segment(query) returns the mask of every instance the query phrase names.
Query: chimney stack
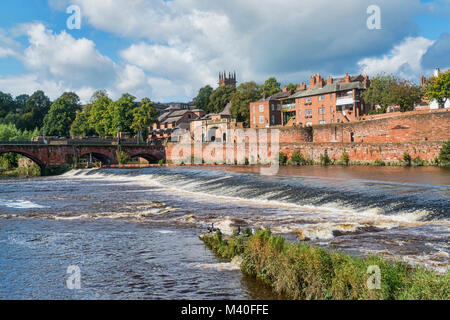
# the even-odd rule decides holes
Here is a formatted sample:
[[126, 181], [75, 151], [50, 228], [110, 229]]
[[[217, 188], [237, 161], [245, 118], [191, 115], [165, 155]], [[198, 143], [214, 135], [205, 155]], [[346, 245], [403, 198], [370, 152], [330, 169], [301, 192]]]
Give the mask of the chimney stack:
[[333, 84], [333, 78], [330, 76], [332, 75], [330, 75], [327, 80], [327, 84]]

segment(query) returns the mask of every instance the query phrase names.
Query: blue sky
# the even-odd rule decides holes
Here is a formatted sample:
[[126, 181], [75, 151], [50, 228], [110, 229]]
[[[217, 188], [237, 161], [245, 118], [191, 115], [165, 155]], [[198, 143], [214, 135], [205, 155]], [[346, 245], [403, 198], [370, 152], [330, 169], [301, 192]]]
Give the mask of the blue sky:
[[[373, 76], [384, 71], [417, 82], [421, 74], [430, 75], [435, 67], [450, 68], [450, 0], [421, 1], [417, 0], [230, 0], [226, 2], [210, 0], [114, 0], [3, 0], [0, 5], [0, 90], [16, 95], [42, 89], [53, 99], [65, 91], [76, 91], [85, 102], [97, 89], [106, 89], [115, 99], [127, 91], [139, 98], [146, 96], [155, 101], [188, 101], [194, 97], [201, 86], [208, 85], [217, 86], [218, 73], [223, 70], [236, 71], [239, 82], [251, 81], [262, 82], [270, 76], [275, 76], [283, 83], [306, 81], [311, 74], [320, 73], [323, 77], [362, 73]], [[68, 5], [77, 5], [81, 13], [81, 30], [68, 30], [66, 23], [70, 15], [65, 12]], [[367, 7], [377, 5], [380, 10], [381, 29], [367, 28]]]

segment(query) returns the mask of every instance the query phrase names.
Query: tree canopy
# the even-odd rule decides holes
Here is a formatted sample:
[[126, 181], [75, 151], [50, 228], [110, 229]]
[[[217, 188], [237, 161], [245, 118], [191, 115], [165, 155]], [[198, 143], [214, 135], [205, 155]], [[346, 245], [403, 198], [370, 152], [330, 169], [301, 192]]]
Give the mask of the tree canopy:
[[208, 110], [209, 103], [210, 101], [210, 97], [213, 92], [214, 91], [212, 87], [208, 85], [206, 85], [200, 89], [196, 98], [194, 98], [194, 103], [195, 101], [196, 108], [204, 110], [206, 113]]
[[281, 83], [277, 82], [276, 78], [274, 77], [269, 77], [265, 82], [262, 87], [262, 91], [267, 95], [265, 96], [271, 96], [275, 94], [276, 93], [281, 92]]
[[43, 128], [46, 134], [52, 136], [70, 136], [70, 126], [74, 121], [76, 117], [76, 113], [81, 110], [80, 99], [75, 93], [71, 92], [65, 92], [57, 99], [52, 104], [48, 113], [43, 120], [44, 124]]
[[237, 119], [239, 121], [244, 122], [245, 127], [250, 125], [250, 110], [249, 108], [250, 102], [259, 100], [262, 96], [262, 90], [261, 86], [252, 81], [240, 84], [235, 92], [232, 97], [231, 102], [232, 102], [231, 113], [232, 117]]
[[227, 86], [222, 86], [213, 91], [210, 97], [210, 102], [209, 102], [207, 110], [204, 110], [205, 112], [210, 113], [218, 113], [222, 112], [226, 105], [230, 102], [234, 92], [237, 91], [235, 87], [231, 85], [225, 85]]
[[450, 69], [445, 72], [441, 73], [437, 77], [433, 76], [426, 82], [425, 89], [425, 93], [429, 100], [436, 100], [438, 103], [440, 108], [443, 108], [447, 99], [450, 99]]
[[371, 80], [371, 84], [369, 88], [362, 93], [362, 97], [365, 103], [369, 104], [372, 106], [378, 105], [381, 107], [379, 111], [383, 113], [387, 111], [387, 107], [389, 106], [391, 102], [388, 89], [392, 85], [398, 82], [397, 78], [392, 75], [388, 75], [380, 74], [375, 77]]

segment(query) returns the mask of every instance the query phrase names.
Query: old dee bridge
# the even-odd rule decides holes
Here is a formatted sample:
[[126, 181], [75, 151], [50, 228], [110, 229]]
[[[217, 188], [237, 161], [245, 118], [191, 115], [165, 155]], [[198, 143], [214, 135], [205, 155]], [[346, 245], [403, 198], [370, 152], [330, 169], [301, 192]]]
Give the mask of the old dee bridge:
[[41, 142], [0, 142], [0, 155], [6, 153], [17, 153], [30, 159], [40, 166], [42, 175], [44, 175], [61, 172], [69, 167], [73, 167], [77, 165], [82, 158], [94, 159], [105, 165], [114, 164], [118, 164], [118, 151], [123, 151], [131, 158], [140, 157], [145, 159], [151, 163], [156, 163], [160, 160], [165, 158], [165, 148], [162, 146], [157, 146], [138, 143], [127, 143], [119, 144], [116, 142], [87, 142], [71, 140], [64, 140], [62, 141], [51, 141], [47, 143]]

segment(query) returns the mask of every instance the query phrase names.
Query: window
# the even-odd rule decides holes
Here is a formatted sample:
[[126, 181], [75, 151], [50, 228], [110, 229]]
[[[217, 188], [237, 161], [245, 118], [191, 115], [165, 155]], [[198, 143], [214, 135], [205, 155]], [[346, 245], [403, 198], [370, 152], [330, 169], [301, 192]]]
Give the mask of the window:
[[306, 118], [312, 118], [312, 109], [307, 109], [305, 115]]
[[271, 104], [271, 110], [274, 111], [274, 104]]
[[324, 96], [322, 95], [323, 96], [319, 96], [318, 99], [319, 101], [323, 101], [324, 100]]
[[259, 112], [264, 112], [264, 105], [259, 105]]
[[262, 124], [264, 123], [264, 116], [260, 116], [259, 119], [259, 123]]
[[256, 112], [255, 105], [253, 105], [253, 113], [255, 113]]
[[280, 111], [281, 110], [281, 106], [279, 103], [277, 106], [277, 110]]
[[309, 98], [305, 98], [305, 103], [311, 103], [311, 97], [307, 97]]
[[333, 98], [333, 94], [331, 92], [329, 96], [330, 98], [331, 101]]
[[333, 113], [333, 106], [331, 106], [330, 109], [330, 113]]
[[306, 126], [312, 126], [312, 122], [306, 122]]
[[320, 119], [319, 124], [326, 124], [325, 120], [321, 120]]
[[325, 115], [325, 109], [326, 108], [323, 107], [319, 108], [319, 114], [323, 115], [324, 113]]
[[254, 115], [253, 119], [253, 123], [256, 124], [256, 117]]
[[272, 124], [275, 124], [275, 117], [276, 116], [272, 115]]

